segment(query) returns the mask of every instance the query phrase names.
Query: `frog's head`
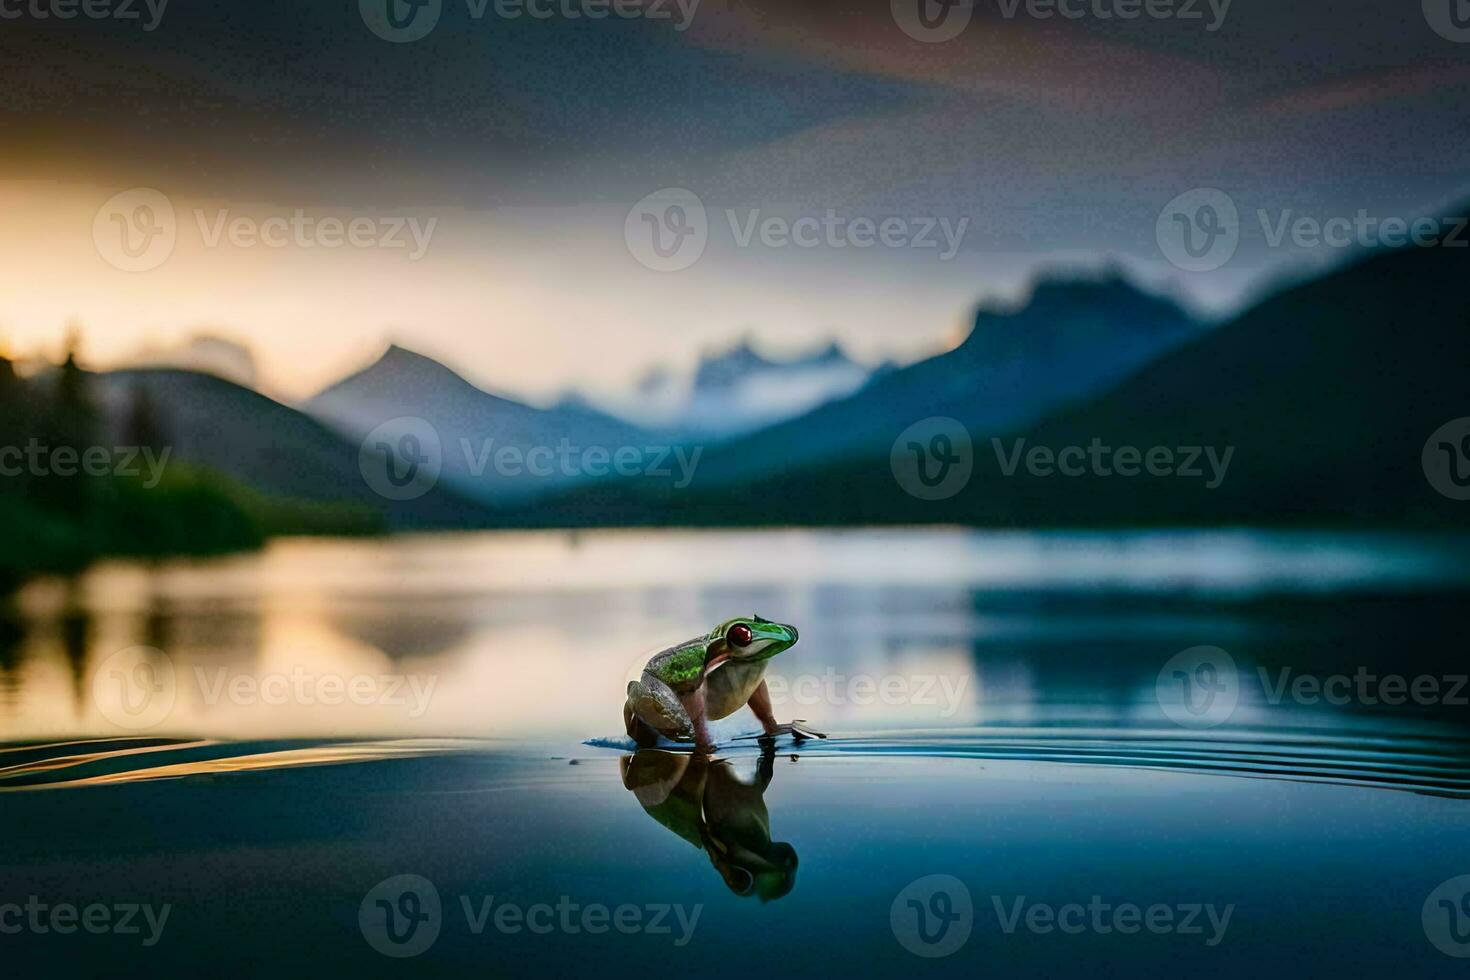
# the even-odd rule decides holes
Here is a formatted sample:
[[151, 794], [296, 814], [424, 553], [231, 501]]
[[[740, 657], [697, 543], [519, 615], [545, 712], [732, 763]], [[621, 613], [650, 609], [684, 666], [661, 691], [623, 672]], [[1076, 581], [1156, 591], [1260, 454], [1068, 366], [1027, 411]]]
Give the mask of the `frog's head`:
[[712, 630], [708, 637], [708, 647], [712, 659], [752, 662], [768, 660], [793, 646], [799, 638], [797, 630], [792, 626], [772, 622], [757, 616], [730, 619]]

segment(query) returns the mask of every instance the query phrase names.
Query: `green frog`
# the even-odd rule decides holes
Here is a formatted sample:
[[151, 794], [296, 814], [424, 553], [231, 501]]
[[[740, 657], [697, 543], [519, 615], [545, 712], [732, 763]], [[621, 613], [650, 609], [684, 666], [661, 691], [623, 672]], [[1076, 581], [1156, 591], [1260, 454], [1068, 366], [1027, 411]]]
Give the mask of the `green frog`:
[[769, 738], [789, 733], [799, 740], [826, 735], [804, 727], [801, 719], [785, 725], [776, 723], [764, 674], [769, 661], [798, 642], [798, 631], [792, 627], [755, 616], [727, 620], [706, 634], [656, 653], [647, 663], [638, 681], [629, 682], [624, 710], [626, 731], [643, 748], [655, 744], [660, 736], [676, 741], [693, 742], [700, 751], [714, 750], [707, 722], [722, 719], [748, 703]]

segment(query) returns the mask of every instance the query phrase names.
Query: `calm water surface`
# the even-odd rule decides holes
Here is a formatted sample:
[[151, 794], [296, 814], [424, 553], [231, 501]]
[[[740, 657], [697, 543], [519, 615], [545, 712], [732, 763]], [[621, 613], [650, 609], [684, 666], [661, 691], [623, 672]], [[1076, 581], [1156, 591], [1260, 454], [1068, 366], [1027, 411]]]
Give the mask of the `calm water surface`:
[[[1298, 533], [997, 534], [953, 531], [477, 535], [348, 542], [282, 541], [262, 554], [203, 564], [106, 565], [77, 580], [36, 582], [13, 599], [0, 638], [0, 931], [7, 901], [171, 907], [158, 936], [26, 928], [0, 939], [20, 960], [173, 973], [524, 974], [534, 969], [645, 975], [652, 967], [705, 973], [1131, 975], [1160, 970], [1201, 975], [1460, 974], [1470, 947], [1470, 859], [1470, 735], [1463, 621], [1470, 570], [1464, 539]], [[724, 751], [713, 761], [674, 751], [631, 752], [621, 736], [622, 690], [652, 650], [748, 611], [800, 626], [803, 640], [770, 669], [777, 715], [804, 718], [833, 737], [765, 752], [739, 737], [757, 727], [746, 712], [719, 725]]]

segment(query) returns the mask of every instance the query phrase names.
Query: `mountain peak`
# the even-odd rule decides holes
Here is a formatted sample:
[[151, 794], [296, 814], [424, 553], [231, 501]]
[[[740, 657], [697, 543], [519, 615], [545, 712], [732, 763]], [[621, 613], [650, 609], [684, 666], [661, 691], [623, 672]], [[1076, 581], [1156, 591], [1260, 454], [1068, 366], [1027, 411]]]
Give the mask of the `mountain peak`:
[[1121, 342], [1164, 337], [1192, 330], [1197, 326], [1191, 315], [1172, 299], [1142, 289], [1114, 267], [1091, 272], [1068, 271], [1049, 274], [1036, 281], [1029, 296], [1022, 303], [1007, 307], [984, 305], [977, 311], [971, 332], [959, 348], [968, 355], [989, 358], [1034, 354], [1060, 344], [1071, 347], [1072, 340], [1089, 340], [1081, 335], [1100, 330], [1108, 332]]
[[803, 372], [816, 368], [858, 367], [835, 340], [828, 341], [826, 345], [812, 352], [785, 359], [771, 358], [757, 351], [748, 337], [744, 337], [728, 350], [704, 356], [695, 374], [692, 387], [697, 391], [729, 388], [739, 384], [742, 378], [755, 372]]

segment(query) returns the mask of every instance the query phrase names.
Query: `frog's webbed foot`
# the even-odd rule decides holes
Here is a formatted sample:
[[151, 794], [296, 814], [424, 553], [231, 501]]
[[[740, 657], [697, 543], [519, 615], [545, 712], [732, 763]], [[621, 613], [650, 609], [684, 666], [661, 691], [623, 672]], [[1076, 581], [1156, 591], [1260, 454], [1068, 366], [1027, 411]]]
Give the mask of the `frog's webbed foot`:
[[768, 726], [763, 733], [741, 736], [742, 739], [755, 738], [763, 741], [773, 741], [777, 737], [784, 734], [790, 734], [798, 742], [813, 738], [820, 739], [827, 739], [827, 735], [808, 726], [804, 720], [798, 718], [787, 724], [779, 724]]

